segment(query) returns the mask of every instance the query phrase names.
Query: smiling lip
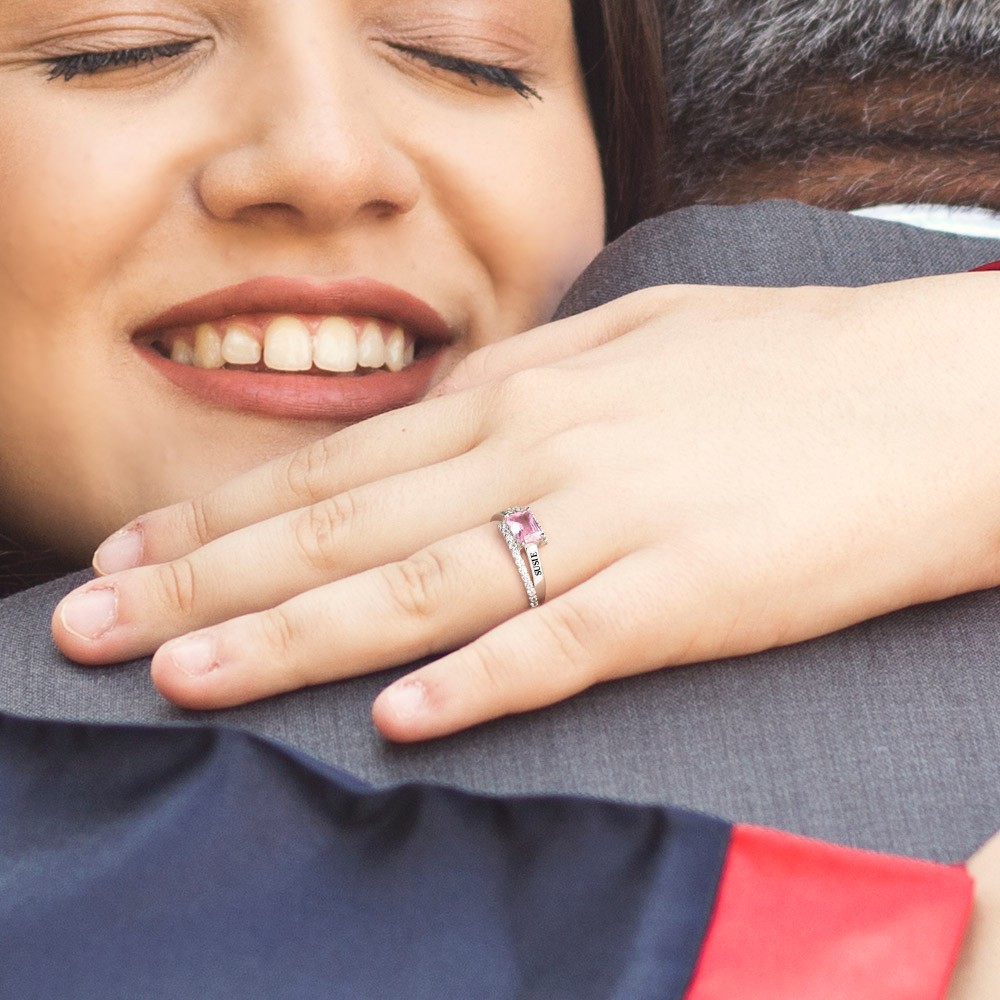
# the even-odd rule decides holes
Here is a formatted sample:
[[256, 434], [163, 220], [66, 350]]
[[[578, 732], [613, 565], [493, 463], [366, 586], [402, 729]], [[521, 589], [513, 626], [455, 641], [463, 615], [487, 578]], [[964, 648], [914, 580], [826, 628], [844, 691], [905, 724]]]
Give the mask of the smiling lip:
[[[354, 421], [415, 402], [426, 392], [451, 334], [443, 319], [429, 305], [401, 290], [370, 279], [327, 281], [266, 276], [225, 288], [172, 307], [137, 331], [132, 339], [142, 359], [177, 387], [213, 405], [282, 418]], [[160, 355], [152, 346], [158, 332], [252, 314], [343, 315], [377, 318], [398, 324], [426, 348], [431, 345], [440, 345], [398, 373], [377, 371], [357, 377], [275, 373], [220, 369], [202, 369], [176, 363]]]

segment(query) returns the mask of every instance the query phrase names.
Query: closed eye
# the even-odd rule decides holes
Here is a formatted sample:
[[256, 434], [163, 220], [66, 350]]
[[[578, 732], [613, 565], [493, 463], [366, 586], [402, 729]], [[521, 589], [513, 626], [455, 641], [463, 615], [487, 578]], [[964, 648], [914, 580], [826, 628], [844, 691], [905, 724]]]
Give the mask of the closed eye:
[[180, 56], [188, 52], [197, 43], [194, 39], [163, 44], [99, 51], [81, 52], [45, 60], [45, 65], [49, 67], [48, 79], [69, 81], [79, 75], [87, 76], [152, 62], [157, 59], [167, 59]]
[[524, 81], [516, 72], [508, 68], [493, 64], [487, 64], [435, 51], [392, 43], [388, 43], [391, 48], [409, 57], [420, 60], [433, 67], [463, 76], [475, 85], [485, 83], [511, 90], [526, 100], [532, 98], [542, 101], [541, 95]]

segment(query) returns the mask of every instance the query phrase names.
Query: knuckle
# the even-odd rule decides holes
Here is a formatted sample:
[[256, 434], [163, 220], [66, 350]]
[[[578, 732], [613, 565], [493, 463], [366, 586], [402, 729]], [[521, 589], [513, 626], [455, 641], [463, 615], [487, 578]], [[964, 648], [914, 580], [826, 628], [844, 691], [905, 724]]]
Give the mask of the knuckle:
[[258, 620], [263, 644], [269, 657], [282, 664], [283, 669], [290, 669], [294, 659], [293, 654], [295, 646], [296, 631], [285, 609], [279, 606], [261, 614]]
[[297, 514], [294, 522], [293, 533], [296, 546], [304, 563], [313, 570], [324, 571], [336, 565], [343, 555], [343, 540], [347, 529], [355, 517], [355, 504], [348, 493], [311, 505]]
[[565, 418], [566, 408], [563, 401], [565, 380], [565, 374], [556, 367], [547, 366], [526, 369], [513, 373], [502, 380], [494, 387], [490, 410], [494, 426], [503, 426], [509, 423], [516, 417], [531, 414], [533, 425], [541, 432], [547, 432], [562, 424]]
[[284, 466], [284, 485], [294, 499], [303, 505], [314, 502], [328, 495], [331, 469], [333, 457], [331, 441], [327, 438], [322, 438], [296, 451]]
[[470, 668], [474, 673], [484, 689], [505, 703], [511, 691], [515, 677], [509, 659], [505, 658], [500, 650], [484, 643], [470, 645], [467, 651], [470, 661]]
[[512, 373], [502, 380], [497, 387], [498, 402], [509, 408], [521, 409], [538, 397], [541, 385], [545, 380], [541, 369], [526, 369]]
[[561, 662], [572, 666], [577, 671], [589, 672], [595, 657], [594, 628], [590, 617], [567, 601], [550, 606], [548, 614], [542, 619], [547, 631], [547, 644], [556, 658]]
[[622, 300], [632, 311], [633, 323], [637, 325], [658, 316], [663, 312], [692, 302], [698, 291], [690, 286], [672, 284], [670, 285], [657, 285], [631, 293]]
[[424, 549], [408, 559], [384, 566], [383, 578], [388, 598], [393, 611], [400, 613], [405, 617], [425, 620], [433, 617], [442, 605], [446, 575], [443, 559], [432, 549]]
[[203, 546], [214, 539], [216, 535], [212, 527], [212, 519], [207, 498], [203, 496], [198, 496], [182, 503], [179, 510], [179, 514], [182, 522], [182, 529], [186, 535], [194, 540], [199, 546]]
[[197, 605], [198, 590], [196, 582], [196, 574], [190, 559], [182, 558], [159, 566], [156, 570], [160, 590], [165, 604], [173, 612], [185, 617], [192, 615]]
[[[532, 460], [535, 467], [545, 471], [545, 479], [540, 479], [550, 491], [555, 483], [571, 483], [594, 475], [594, 432], [589, 424], [582, 422], [568, 428], [556, 428], [546, 433], [542, 432], [532, 446]], [[616, 451], [610, 450], [603, 464], [609, 468], [616, 457]], [[619, 442], [618, 447], [620, 453], [621, 447]]]
[[460, 361], [444, 381], [454, 390], [466, 385], [476, 385], [489, 380], [494, 366], [494, 357], [496, 350], [492, 344], [480, 348]]

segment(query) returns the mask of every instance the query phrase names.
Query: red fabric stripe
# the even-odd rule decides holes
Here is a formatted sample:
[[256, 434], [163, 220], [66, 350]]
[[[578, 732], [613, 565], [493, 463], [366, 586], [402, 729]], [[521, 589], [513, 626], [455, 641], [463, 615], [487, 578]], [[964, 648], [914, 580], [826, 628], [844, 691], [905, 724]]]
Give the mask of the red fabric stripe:
[[686, 1000], [939, 1000], [944, 996], [972, 907], [972, 882], [964, 868], [852, 850], [761, 828], [738, 826], [734, 829], [709, 930]]
[[973, 271], [985, 271], [1000, 270], [1000, 260], [995, 262], [989, 263], [973, 269]]

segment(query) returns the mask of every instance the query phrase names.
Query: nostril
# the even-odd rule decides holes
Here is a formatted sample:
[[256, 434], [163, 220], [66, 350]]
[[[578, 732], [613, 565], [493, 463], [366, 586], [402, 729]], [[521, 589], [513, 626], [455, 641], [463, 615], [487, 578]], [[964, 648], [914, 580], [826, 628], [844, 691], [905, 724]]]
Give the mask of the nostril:
[[228, 222], [234, 223], [242, 227], [257, 227], [263, 230], [275, 230], [304, 231], [322, 227], [322, 222], [315, 222], [309, 214], [301, 210], [295, 205], [280, 201], [262, 201], [257, 203], [249, 204], [239, 207], [234, 213], [217, 216]]
[[369, 210], [378, 218], [383, 219], [392, 217], [399, 214], [399, 206], [387, 200], [377, 200], [369, 203]]

